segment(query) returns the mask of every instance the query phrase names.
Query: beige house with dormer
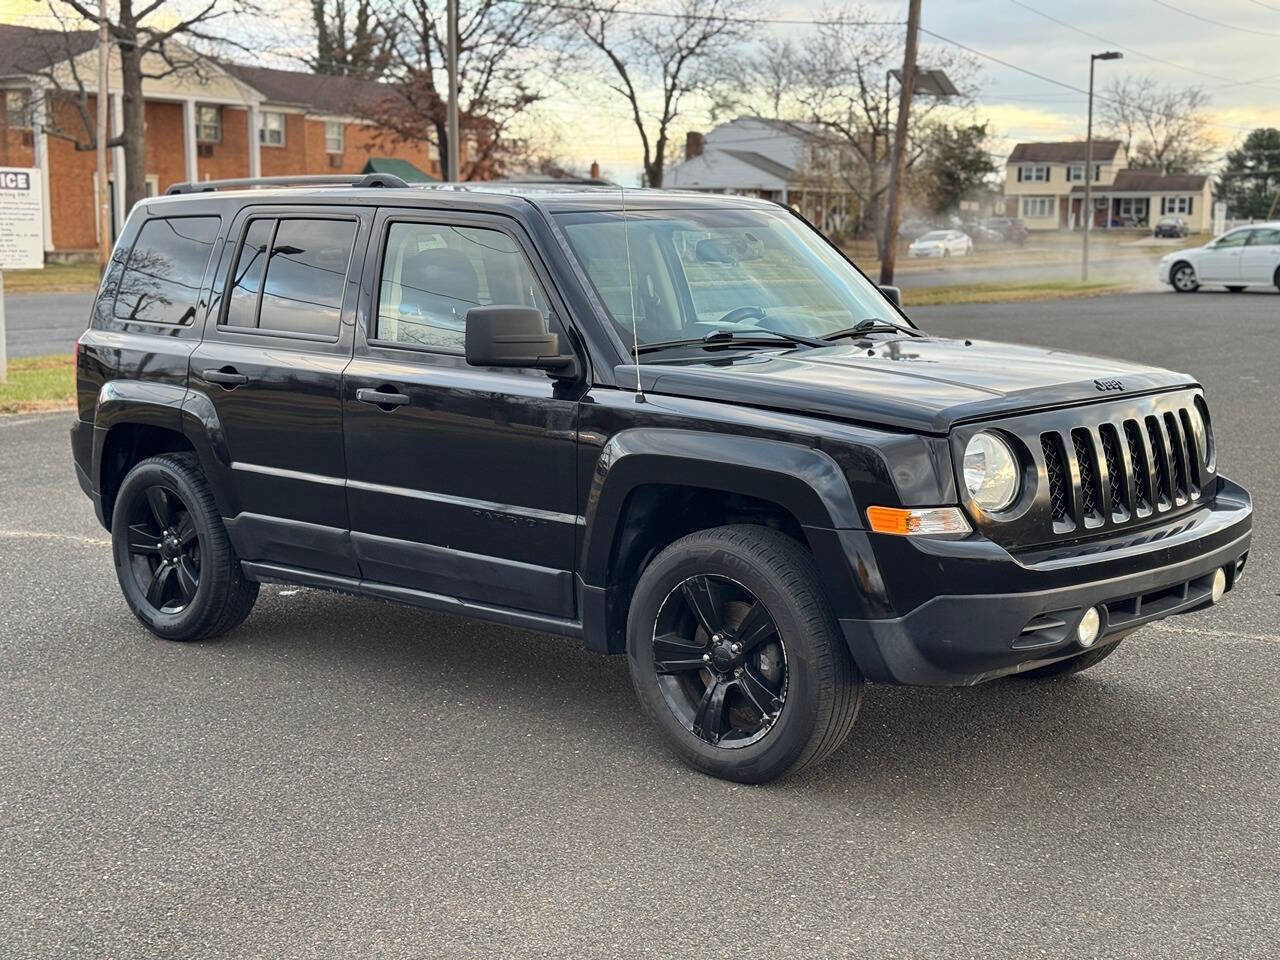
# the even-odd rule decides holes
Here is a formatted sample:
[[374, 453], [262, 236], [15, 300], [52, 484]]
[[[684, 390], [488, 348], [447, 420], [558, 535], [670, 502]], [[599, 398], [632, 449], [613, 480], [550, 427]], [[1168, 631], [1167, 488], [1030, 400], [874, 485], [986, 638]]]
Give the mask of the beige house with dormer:
[[[1179, 215], [1194, 233], [1210, 229], [1212, 210], [1212, 187], [1210, 178], [1203, 174], [1162, 174], [1158, 171], [1130, 170], [1121, 140], [1094, 140], [1090, 188], [1094, 229], [1120, 227], [1150, 229], [1162, 215]], [[1077, 229], [1082, 224], [1088, 145], [1082, 141], [1016, 144], [1006, 163], [1005, 198], [1006, 216], [1022, 218], [1029, 230]]]

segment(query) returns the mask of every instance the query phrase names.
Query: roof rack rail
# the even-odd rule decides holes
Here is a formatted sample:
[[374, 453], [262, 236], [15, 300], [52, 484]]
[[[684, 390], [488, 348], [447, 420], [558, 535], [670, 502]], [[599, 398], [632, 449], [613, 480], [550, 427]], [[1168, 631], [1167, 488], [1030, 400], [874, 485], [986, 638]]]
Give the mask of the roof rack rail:
[[345, 186], [372, 188], [403, 188], [411, 185], [397, 175], [385, 173], [372, 173], [355, 175], [307, 175], [228, 179], [176, 183], [166, 190], [166, 195], [174, 195], [213, 192], [222, 189], [262, 187]]

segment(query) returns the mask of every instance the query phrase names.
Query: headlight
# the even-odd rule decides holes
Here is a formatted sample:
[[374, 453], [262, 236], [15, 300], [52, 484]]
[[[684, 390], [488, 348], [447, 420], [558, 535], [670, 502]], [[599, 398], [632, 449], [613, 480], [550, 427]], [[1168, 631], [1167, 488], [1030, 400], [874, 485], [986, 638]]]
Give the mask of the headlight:
[[964, 481], [969, 494], [975, 503], [987, 513], [997, 512], [1010, 506], [1018, 496], [1020, 484], [1019, 476], [1020, 472], [1014, 453], [1006, 442], [993, 433], [983, 432], [975, 435], [969, 442], [964, 453], [963, 466]]

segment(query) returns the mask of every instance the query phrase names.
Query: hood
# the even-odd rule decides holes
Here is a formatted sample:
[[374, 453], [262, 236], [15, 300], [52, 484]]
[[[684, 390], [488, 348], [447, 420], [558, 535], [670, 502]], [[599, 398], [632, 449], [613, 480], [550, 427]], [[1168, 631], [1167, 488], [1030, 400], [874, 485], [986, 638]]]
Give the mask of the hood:
[[945, 435], [957, 423], [1074, 404], [1113, 400], [1133, 395], [1196, 385], [1192, 377], [1154, 367], [1039, 348], [993, 342], [907, 337], [875, 342], [871, 348], [847, 345], [754, 354], [736, 359], [716, 359], [712, 352], [704, 363], [641, 365], [642, 383], [646, 392], [735, 403]]

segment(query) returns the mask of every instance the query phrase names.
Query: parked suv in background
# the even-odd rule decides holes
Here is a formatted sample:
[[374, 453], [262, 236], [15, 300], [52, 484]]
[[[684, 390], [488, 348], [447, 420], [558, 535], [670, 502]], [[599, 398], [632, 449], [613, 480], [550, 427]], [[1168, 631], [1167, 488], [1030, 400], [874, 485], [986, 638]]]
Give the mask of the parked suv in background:
[[1158, 276], [1160, 282], [1171, 285], [1177, 293], [1193, 293], [1205, 285], [1225, 286], [1230, 292], [1240, 292], [1251, 286], [1280, 288], [1280, 221], [1251, 224], [1231, 230], [1201, 247], [1181, 250], [1166, 255], [1159, 261]]
[[1250, 547], [1251, 505], [1246, 491], [1218, 474], [1209, 406], [1194, 378], [1142, 365], [924, 335], [828, 241], [783, 207], [751, 199], [595, 188], [428, 189], [377, 175], [347, 185], [215, 191], [219, 184], [186, 185], [135, 207], [117, 244], [77, 353], [78, 417], [70, 434], [78, 479], [112, 538], [115, 568], [128, 606], [160, 638], [201, 641], [238, 626], [267, 580], [354, 593], [583, 639], [590, 650], [627, 655], [638, 697], [673, 750], [699, 770], [740, 781], [764, 781], [828, 756], [851, 730], [865, 682], [966, 685], [1008, 675], [1050, 680], [1096, 665], [1141, 624], [1215, 603], [1238, 582]]

